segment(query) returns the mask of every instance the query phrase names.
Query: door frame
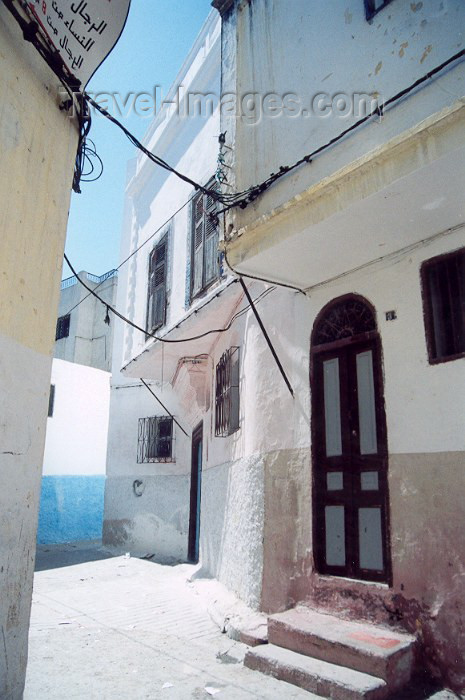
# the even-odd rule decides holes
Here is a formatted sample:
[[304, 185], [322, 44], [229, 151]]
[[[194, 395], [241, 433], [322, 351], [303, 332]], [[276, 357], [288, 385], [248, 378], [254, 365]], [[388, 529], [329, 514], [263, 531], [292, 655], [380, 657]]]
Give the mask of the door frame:
[[[311, 337], [310, 360], [311, 420], [312, 493], [312, 523], [313, 557], [315, 571], [322, 575], [350, 578], [355, 581], [382, 582], [392, 586], [392, 574], [390, 524], [390, 507], [388, 473], [388, 450], [386, 416], [384, 394], [384, 382], [381, 338], [377, 330], [375, 309], [366, 298], [355, 294], [346, 294], [332, 300], [321, 309], [314, 322]], [[318, 446], [323, 437], [321, 412], [322, 406], [321, 399], [323, 387], [318, 385], [316, 374], [316, 365], [321, 356], [351, 348], [363, 350], [364, 345], [373, 349], [373, 376], [377, 393], [376, 408], [376, 423], [381, 446], [379, 459], [382, 464], [379, 474], [381, 481], [383, 497], [384, 517], [382, 521], [383, 545], [383, 553], [385, 565], [385, 572], [382, 576], [372, 572], [366, 575], [351, 576], [347, 571], [352, 566], [346, 564], [345, 571], [335, 571], [335, 567], [327, 567], [325, 560], [325, 551], [324, 524], [320, 516], [320, 501], [321, 495], [320, 470], [321, 451]], [[373, 329], [315, 346], [314, 339], [320, 323], [335, 305], [351, 301], [361, 302], [371, 313], [374, 323]], [[352, 539], [352, 548], [355, 529], [352, 522], [351, 532], [346, 533], [346, 539]]]
[[[201, 495], [202, 472], [203, 456], [203, 421], [201, 421], [193, 431], [192, 435], [191, 450], [191, 472], [190, 495], [189, 527], [188, 540], [188, 560], [193, 563], [197, 563], [199, 559], [200, 531], [200, 517]], [[200, 465], [198, 458], [198, 444], [202, 445], [202, 451]]]

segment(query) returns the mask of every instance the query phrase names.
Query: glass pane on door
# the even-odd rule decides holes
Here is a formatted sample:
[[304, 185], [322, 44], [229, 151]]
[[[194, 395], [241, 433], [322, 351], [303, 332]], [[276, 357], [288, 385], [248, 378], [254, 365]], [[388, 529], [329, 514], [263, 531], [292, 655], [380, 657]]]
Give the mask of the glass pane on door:
[[339, 358], [335, 358], [323, 362], [324, 402], [325, 421], [326, 453], [326, 457], [336, 456], [340, 456], [342, 452], [341, 423], [340, 398], [339, 367]]
[[359, 550], [360, 568], [364, 569], [380, 571], [383, 569], [382, 532], [381, 521], [381, 509], [378, 507], [359, 508]]
[[358, 400], [359, 422], [360, 448], [361, 455], [377, 454], [377, 441], [376, 418], [372, 350], [361, 353], [357, 354], [356, 359]]
[[325, 506], [325, 513], [326, 547], [326, 564], [329, 566], [344, 566], [346, 561], [345, 550], [345, 541], [344, 506]]

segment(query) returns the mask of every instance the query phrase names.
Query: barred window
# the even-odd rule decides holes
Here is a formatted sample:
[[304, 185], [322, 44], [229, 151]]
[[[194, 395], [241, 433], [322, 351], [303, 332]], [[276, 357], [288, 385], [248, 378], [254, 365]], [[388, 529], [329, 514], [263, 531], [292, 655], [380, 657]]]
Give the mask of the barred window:
[[215, 413], [215, 435], [223, 437], [230, 435], [239, 428], [239, 410], [240, 406], [239, 397], [239, 347], [230, 347], [222, 356], [216, 367], [216, 390]]
[[[192, 246], [191, 269], [191, 299], [202, 292], [215, 280], [219, 277], [218, 240], [218, 228], [213, 221], [210, 215], [216, 212], [216, 202], [214, 198], [200, 191], [193, 199], [192, 204]], [[214, 183], [209, 183], [207, 187], [214, 188]]]
[[63, 316], [58, 318], [56, 328], [56, 334], [55, 341], [69, 336], [70, 322], [70, 314]]
[[149, 263], [148, 293], [147, 298], [147, 332], [152, 332], [164, 325], [166, 318], [167, 284], [167, 260], [168, 236], [166, 233], [154, 248], [150, 254]]
[[370, 20], [381, 10], [389, 4], [393, 0], [364, 0], [366, 21]]
[[465, 248], [455, 252], [433, 258], [423, 263], [421, 270], [423, 293], [424, 315], [429, 360], [431, 364], [457, 359], [465, 355]]
[[174, 461], [173, 452], [173, 443], [174, 439], [173, 430], [173, 418], [166, 416], [155, 416], [157, 417], [140, 418], [138, 426], [138, 440], [137, 463], [158, 462], [170, 462]]

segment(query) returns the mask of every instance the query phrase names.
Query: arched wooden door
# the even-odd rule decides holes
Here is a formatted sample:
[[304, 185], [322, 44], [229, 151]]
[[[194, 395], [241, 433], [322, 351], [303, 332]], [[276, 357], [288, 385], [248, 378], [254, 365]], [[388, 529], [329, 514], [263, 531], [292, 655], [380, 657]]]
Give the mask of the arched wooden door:
[[312, 338], [311, 358], [313, 481], [313, 522], [315, 562], [320, 573], [366, 580], [389, 582], [390, 578], [389, 507], [387, 472], [388, 463], [386, 425], [384, 406], [380, 340], [376, 327], [375, 314], [370, 304], [361, 297], [351, 295], [336, 300], [324, 308], [315, 322]]

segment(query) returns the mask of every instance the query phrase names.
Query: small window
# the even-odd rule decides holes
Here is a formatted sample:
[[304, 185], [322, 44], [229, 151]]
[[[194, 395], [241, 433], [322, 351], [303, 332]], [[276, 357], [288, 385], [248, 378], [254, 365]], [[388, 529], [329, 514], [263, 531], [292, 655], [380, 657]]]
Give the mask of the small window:
[[455, 252], [433, 258], [423, 263], [421, 270], [426, 337], [430, 364], [456, 359], [465, 355], [465, 248]]
[[55, 341], [69, 336], [70, 320], [70, 314], [63, 316], [58, 318], [56, 328], [56, 336]]
[[216, 388], [215, 411], [215, 435], [223, 437], [230, 435], [239, 428], [239, 347], [232, 347], [225, 352], [222, 356], [216, 367]]
[[51, 384], [50, 387], [49, 399], [48, 410], [48, 417], [53, 417], [54, 408], [55, 394], [55, 385]]
[[[209, 285], [219, 277], [218, 238], [218, 228], [211, 217], [216, 211], [216, 200], [210, 195], [199, 192], [192, 200], [192, 230], [191, 283], [191, 299], [202, 293]], [[214, 183], [210, 183], [207, 187], [214, 188]]]
[[377, 13], [389, 4], [393, 0], [364, 0], [366, 20], [368, 21], [372, 19]]
[[148, 294], [147, 301], [147, 332], [150, 333], [164, 325], [166, 318], [167, 286], [167, 266], [168, 244], [168, 235], [164, 235], [160, 242], [155, 246], [150, 255], [149, 262]]
[[173, 462], [173, 419], [168, 416], [162, 416], [160, 417], [151, 417], [139, 419], [138, 432], [138, 440], [137, 463], [158, 462]]

